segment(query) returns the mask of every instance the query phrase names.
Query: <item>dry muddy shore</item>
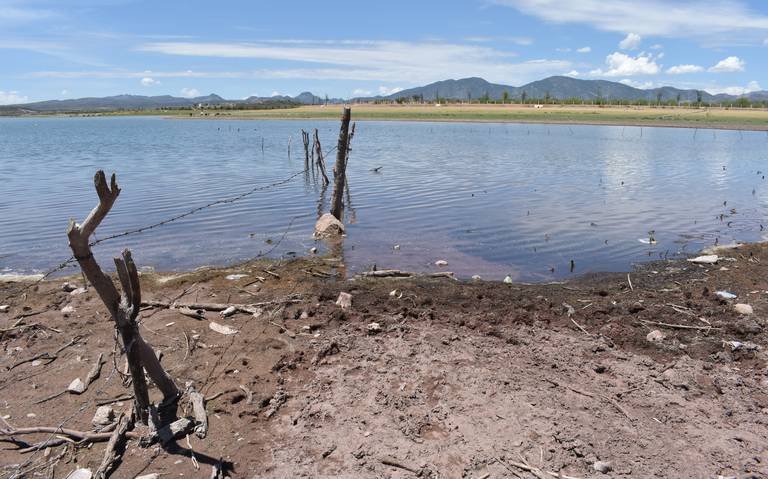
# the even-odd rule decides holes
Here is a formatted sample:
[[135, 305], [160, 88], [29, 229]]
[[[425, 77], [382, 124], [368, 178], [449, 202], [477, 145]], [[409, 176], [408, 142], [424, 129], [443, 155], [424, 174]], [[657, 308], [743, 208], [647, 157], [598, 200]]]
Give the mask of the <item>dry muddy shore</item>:
[[[211, 310], [198, 320], [166, 307], [146, 306], [140, 315], [142, 335], [162, 353], [162, 363], [181, 388], [190, 381], [205, 395], [210, 428], [204, 440], [192, 434], [163, 448], [130, 440], [112, 477], [129, 478], [153, 473], [164, 477], [211, 477], [212, 466], [222, 460], [228, 477], [465, 478], [547, 477], [768, 477], [768, 373], [765, 350], [768, 315], [768, 246], [752, 245], [722, 252], [716, 265], [697, 265], [684, 261], [652, 262], [629, 274], [595, 274], [561, 284], [524, 285], [477, 281], [466, 283], [443, 278], [341, 280], [340, 262], [325, 258], [259, 263], [173, 275], [145, 274], [141, 279], [146, 302], [261, 304], [257, 315], [239, 312], [226, 318]], [[117, 413], [131, 406], [120, 374], [125, 360], [115, 348], [115, 329], [94, 290], [64, 292], [64, 281], [83, 287], [80, 277], [45, 281], [25, 294], [1, 303], [11, 306], [0, 314], [0, 427], [60, 426], [89, 432], [98, 403], [109, 402]], [[52, 436], [38, 433], [0, 442], [0, 477], [64, 477], [77, 468], [97, 469], [106, 443], [65, 445], [23, 454], [17, 450]], [[81, 396], [67, 393], [38, 404], [89, 373], [100, 353], [106, 359], [100, 375]], [[21, 287], [20, 283], [0, 283], [0, 299]], [[342, 308], [335, 303], [341, 291], [352, 295], [351, 307]], [[213, 322], [233, 328], [237, 333], [226, 336], [209, 328]], [[737, 313], [735, 303], [750, 304], [753, 314]], [[729, 301], [715, 294], [723, 289], [738, 295]], [[188, 413], [186, 398], [180, 399], [179, 414]], [[151, 398], [159, 402], [159, 393], [152, 387]]]

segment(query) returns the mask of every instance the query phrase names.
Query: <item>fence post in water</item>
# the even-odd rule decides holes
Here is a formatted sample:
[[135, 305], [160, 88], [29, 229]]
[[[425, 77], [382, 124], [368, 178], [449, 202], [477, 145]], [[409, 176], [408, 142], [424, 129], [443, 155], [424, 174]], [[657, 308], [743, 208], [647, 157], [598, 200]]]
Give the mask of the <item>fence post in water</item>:
[[313, 149], [316, 153], [316, 159], [317, 165], [323, 177], [323, 184], [328, 186], [329, 180], [327, 176], [322, 150], [319, 138], [318, 129], [314, 129], [314, 142]]
[[301, 131], [302, 135], [302, 139], [304, 148], [305, 156], [305, 170], [309, 169], [310, 160], [309, 145], [309, 133], [304, 131], [303, 128]]
[[340, 221], [342, 220], [343, 212], [343, 196], [345, 187], [346, 175], [347, 151], [349, 144], [349, 127], [351, 116], [351, 108], [345, 107], [343, 111], [337, 149], [337, 156], [334, 168], [334, 188], [331, 203], [330, 213]]
[[141, 304], [141, 292], [138, 273], [129, 250], [124, 250], [121, 257], [114, 258], [123, 292], [121, 296], [111, 278], [104, 273], [94, 257], [89, 242], [90, 237], [109, 212], [120, 192], [115, 175], [112, 175], [110, 185], [108, 185], [103, 171], [99, 169], [94, 178], [95, 187], [100, 202], [80, 225], [71, 219], [67, 231], [70, 247], [83, 272], [94, 288], [115, 322], [125, 349], [134, 390], [136, 417], [143, 424], [147, 423], [149, 400], [144, 369], [163, 394], [166, 399], [173, 399], [179, 394], [178, 388], [162, 367], [152, 347], [142, 339], [136, 320]]

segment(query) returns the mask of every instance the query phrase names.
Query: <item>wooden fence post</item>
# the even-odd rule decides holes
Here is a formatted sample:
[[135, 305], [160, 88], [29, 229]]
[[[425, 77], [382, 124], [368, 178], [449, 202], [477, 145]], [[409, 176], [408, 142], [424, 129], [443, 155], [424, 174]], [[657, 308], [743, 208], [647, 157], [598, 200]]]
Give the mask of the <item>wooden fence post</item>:
[[349, 127], [351, 116], [351, 108], [345, 107], [343, 111], [337, 149], [337, 156], [334, 168], [334, 188], [331, 201], [330, 213], [340, 221], [343, 219], [343, 196], [345, 188], [347, 156], [347, 151], [349, 144]]

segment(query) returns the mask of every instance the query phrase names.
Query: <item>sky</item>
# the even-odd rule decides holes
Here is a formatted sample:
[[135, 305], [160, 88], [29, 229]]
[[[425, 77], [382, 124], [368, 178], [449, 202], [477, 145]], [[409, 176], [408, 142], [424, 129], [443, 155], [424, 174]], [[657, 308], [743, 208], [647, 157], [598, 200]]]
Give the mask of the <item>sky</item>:
[[768, 3], [764, 0], [435, 0], [368, 2], [342, 0], [312, 1], [283, 0], [279, 2], [221, 0], [217, 2], [189, 0], [0, 0], [0, 104], [121, 94], [195, 96], [215, 93], [229, 99], [306, 92], [344, 98], [384, 94], [445, 79], [475, 76], [497, 83], [518, 86], [553, 75], [566, 75], [582, 79], [606, 79], [644, 88], [671, 86], [734, 94], [768, 89]]

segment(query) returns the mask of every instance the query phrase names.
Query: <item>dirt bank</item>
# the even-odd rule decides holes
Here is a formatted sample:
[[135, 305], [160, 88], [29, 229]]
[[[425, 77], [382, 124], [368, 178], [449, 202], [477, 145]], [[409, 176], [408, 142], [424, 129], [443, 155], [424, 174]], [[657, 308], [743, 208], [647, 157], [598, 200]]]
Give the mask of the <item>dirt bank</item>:
[[[226, 319], [211, 311], [201, 320], [180, 314], [178, 310], [148, 306], [141, 313], [142, 335], [162, 353], [162, 362], [181, 387], [190, 380], [206, 397], [210, 429], [204, 440], [192, 435], [163, 449], [130, 441], [114, 477], [126, 478], [153, 473], [166, 477], [210, 477], [211, 464], [224, 460], [230, 477], [435, 477], [460, 478], [549, 477], [537, 469], [578, 477], [768, 477], [768, 373], [764, 348], [768, 298], [768, 247], [755, 245], [724, 252], [716, 265], [700, 265], [680, 261], [649, 264], [630, 274], [597, 274], [561, 284], [533, 285], [476, 282], [463, 283], [447, 279], [336, 279], [338, 260], [304, 259], [174, 275], [143, 275], [144, 298], [151, 302], [264, 303], [258, 317], [240, 312]], [[78, 295], [62, 291], [63, 280], [56, 279], [7, 302], [11, 309], [0, 313], [3, 354], [0, 364], [0, 415], [15, 427], [58, 426], [89, 431], [97, 404], [132, 393], [120, 380], [124, 359], [114, 350], [114, 329], [93, 290]], [[77, 467], [98, 468], [106, 443], [20, 454], [12, 442], [0, 442], [0, 477], [64, 477]], [[65, 389], [75, 377], [84, 378], [101, 352], [106, 360], [99, 378], [81, 395], [66, 394], [39, 404], [33, 403]], [[341, 291], [352, 294], [352, 307], [344, 309], [334, 304]], [[239, 331], [229, 337], [209, 329], [212, 321]], [[739, 315], [733, 303], [749, 303], [755, 314]], [[18, 437], [28, 445], [49, 438], [50, 434]], [[724, 289], [739, 296], [734, 300], [721, 299], [714, 293]], [[0, 284], [0, 299], [20, 285]], [[127, 409], [130, 400], [111, 404], [118, 412]], [[60, 310], [66, 306], [75, 308], [67, 317]]]

